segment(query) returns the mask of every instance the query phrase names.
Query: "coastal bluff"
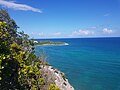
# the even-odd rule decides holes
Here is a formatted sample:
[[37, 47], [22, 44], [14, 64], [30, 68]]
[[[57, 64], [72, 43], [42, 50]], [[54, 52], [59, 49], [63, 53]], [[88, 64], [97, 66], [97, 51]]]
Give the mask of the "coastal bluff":
[[[41, 53], [38, 57], [35, 53], [35, 47], [34, 49], [35, 43], [32, 39], [30, 39], [28, 35], [23, 32], [25, 31], [17, 31], [18, 27], [19, 28], [14, 20], [10, 18], [9, 14], [4, 10], [0, 10], [0, 51], [0, 90], [74, 90], [74, 88], [70, 85], [68, 81], [65, 77], [64, 74], [56, 69], [55, 69], [46, 62], [46, 57], [42, 51], [41, 52]], [[52, 42], [46, 41], [44, 42], [35, 42], [39, 45], [63, 45], [67, 43], [62, 42]]]
[[40, 67], [44, 69], [43, 70], [46, 74], [47, 72], [48, 77], [48, 81], [49, 81], [53, 80], [56, 86], [57, 86], [61, 89], [59, 90], [74, 90], [74, 89], [68, 81], [69, 80], [65, 78], [64, 73], [63, 73], [55, 68], [54, 68], [51, 66], [50, 66], [44, 65], [46, 66], [42, 66]]

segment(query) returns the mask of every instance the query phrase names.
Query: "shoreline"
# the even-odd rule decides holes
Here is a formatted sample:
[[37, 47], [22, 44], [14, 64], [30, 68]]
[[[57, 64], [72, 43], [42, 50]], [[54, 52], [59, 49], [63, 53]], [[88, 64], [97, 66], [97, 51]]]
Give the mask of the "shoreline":
[[58, 42], [50, 41], [45, 41], [47, 40], [43, 41], [32, 41], [34, 42], [34, 46], [57, 46], [70, 45], [68, 43], [64, 42], [60, 42], [56, 41]]
[[63, 43], [65, 44], [48, 44], [36, 45], [34, 46], [66, 46], [70, 44], [66, 43]]

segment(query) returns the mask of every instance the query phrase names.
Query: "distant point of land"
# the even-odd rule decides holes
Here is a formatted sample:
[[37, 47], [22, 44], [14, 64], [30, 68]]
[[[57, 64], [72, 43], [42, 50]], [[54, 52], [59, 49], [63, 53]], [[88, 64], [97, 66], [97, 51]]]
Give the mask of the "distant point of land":
[[48, 41], [44, 40], [46, 41], [34, 41], [34, 45], [46, 46], [51, 45], [70, 45], [68, 43], [64, 42], [58, 42]]

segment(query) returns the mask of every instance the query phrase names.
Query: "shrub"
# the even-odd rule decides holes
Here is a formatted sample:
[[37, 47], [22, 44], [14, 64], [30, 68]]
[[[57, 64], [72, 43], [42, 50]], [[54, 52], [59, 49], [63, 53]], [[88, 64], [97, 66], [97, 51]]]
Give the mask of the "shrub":
[[61, 89], [57, 86], [54, 85], [56, 84], [50, 84], [49, 88], [47, 89], [50, 90], [59, 90]]

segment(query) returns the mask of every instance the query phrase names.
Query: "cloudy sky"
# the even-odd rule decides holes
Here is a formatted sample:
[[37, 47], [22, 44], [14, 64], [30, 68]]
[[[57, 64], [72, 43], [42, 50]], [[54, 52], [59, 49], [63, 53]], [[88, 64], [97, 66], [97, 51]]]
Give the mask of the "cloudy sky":
[[9, 12], [11, 16], [16, 22], [20, 28], [19, 31], [23, 31], [28, 34], [29, 34], [31, 38], [69, 38], [98, 37], [120, 37], [120, 0], [0, 0], [0, 8], [5, 9]]

